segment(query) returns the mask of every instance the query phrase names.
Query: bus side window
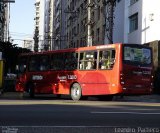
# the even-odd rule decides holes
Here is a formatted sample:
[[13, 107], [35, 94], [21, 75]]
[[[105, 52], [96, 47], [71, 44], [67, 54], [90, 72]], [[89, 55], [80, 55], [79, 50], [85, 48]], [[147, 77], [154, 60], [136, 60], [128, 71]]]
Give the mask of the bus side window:
[[64, 59], [63, 61], [64, 57], [64, 54], [62, 53], [54, 53], [51, 57], [51, 70], [63, 70], [64, 68]]
[[115, 50], [103, 50], [105, 51], [100, 51], [99, 58], [99, 69], [112, 69], [114, 65], [115, 61]]
[[82, 70], [84, 70], [84, 60], [83, 62], [85, 53], [80, 53], [79, 65], [79, 69]]
[[112, 69], [115, 63], [115, 50], [112, 50], [111, 53], [111, 67]]
[[39, 71], [38, 67], [39, 63], [38, 58], [36, 56], [32, 56], [30, 59], [29, 64], [29, 71]]
[[65, 69], [68, 70], [73, 70], [77, 69], [78, 53], [70, 52], [72, 53], [66, 53], [65, 56]]
[[95, 51], [86, 51], [88, 52], [80, 53], [80, 57], [79, 68], [81, 70], [91, 70], [96, 69], [97, 63], [97, 52]]
[[47, 56], [41, 56], [40, 59], [40, 64], [39, 66], [40, 68], [39, 67], [40, 71], [45, 71], [49, 69], [49, 57]]

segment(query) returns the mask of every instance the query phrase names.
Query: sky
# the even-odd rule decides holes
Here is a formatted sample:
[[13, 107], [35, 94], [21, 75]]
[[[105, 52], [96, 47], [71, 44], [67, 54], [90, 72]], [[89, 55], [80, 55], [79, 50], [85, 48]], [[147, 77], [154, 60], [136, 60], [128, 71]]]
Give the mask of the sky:
[[34, 27], [35, 8], [34, 3], [35, 5], [35, 0], [15, 0], [15, 3], [11, 3], [10, 6], [10, 24], [9, 28], [11, 39], [15, 40], [12, 42], [15, 44], [20, 44], [17, 46], [22, 47], [23, 40], [24, 40], [29, 37], [32, 39], [33, 39]]

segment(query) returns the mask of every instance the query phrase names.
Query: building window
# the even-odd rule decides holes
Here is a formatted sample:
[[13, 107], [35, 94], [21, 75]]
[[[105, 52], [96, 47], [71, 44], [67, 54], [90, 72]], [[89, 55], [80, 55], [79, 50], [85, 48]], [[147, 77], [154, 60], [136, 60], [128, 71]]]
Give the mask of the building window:
[[132, 5], [138, 1], [139, 0], [130, 0], [130, 5]]
[[97, 42], [101, 41], [100, 40], [100, 30], [101, 29], [97, 28], [97, 34], [96, 32], [97, 38]]
[[100, 13], [101, 15], [100, 10], [100, 6], [98, 6], [97, 13], [97, 19], [100, 20]]
[[132, 32], [138, 29], [138, 13], [137, 13], [133, 14], [133, 15], [129, 17], [129, 32]]

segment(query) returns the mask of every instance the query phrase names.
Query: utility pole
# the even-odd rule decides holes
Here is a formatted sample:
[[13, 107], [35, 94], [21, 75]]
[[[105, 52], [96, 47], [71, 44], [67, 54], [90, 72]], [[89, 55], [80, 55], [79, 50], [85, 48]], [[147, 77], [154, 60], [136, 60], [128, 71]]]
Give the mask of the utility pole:
[[88, 0], [88, 10], [87, 8], [88, 12], [88, 21], [87, 26], [88, 24], [87, 31], [87, 46], [92, 46], [92, 33], [91, 30], [92, 32], [91, 28], [92, 24], [91, 19], [91, 11], [93, 4], [92, 5], [91, 0]]
[[[7, 40], [9, 43], [10, 39], [9, 33], [10, 35], [9, 30], [10, 16], [10, 3], [15, 3], [15, 0], [0, 0], [0, 18], [2, 19], [0, 23], [1, 23], [1, 28], [4, 28], [0, 30], [2, 30], [0, 34], [0, 40], [2, 41], [3, 39], [3, 41]], [[4, 37], [5, 35], [5, 39]]]
[[33, 40], [34, 38], [34, 51], [37, 52], [38, 52], [38, 48], [39, 38], [38, 39], [39, 32], [38, 27], [36, 27], [34, 36]]

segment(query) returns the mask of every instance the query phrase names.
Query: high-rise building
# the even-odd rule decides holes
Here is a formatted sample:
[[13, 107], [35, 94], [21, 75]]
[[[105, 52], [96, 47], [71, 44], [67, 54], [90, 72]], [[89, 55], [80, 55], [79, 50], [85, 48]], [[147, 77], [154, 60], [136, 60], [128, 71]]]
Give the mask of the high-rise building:
[[54, 9], [53, 24], [54, 22], [53, 27], [53, 42], [52, 46], [53, 44], [53, 49], [62, 49], [66, 48], [66, 44], [65, 29], [65, 15], [66, 15], [64, 11], [66, 3], [67, 3], [67, 0], [55, 0], [54, 3]]
[[32, 51], [35, 50], [33, 48], [34, 44], [33, 46], [33, 40], [30, 38], [26, 38], [24, 41], [23, 47], [28, 49]]
[[44, 2], [46, 1], [42, 0], [36, 0], [35, 7], [36, 11], [35, 18], [35, 26], [34, 41], [34, 51], [40, 51], [44, 49], [44, 12], [45, 6]]
[[[68, 47], [80, 47], [89, 45], [87, 44], [88, 34], [89, 36], [88, 32], [92, 33], [91, 34], [92, 41], [92, 45], [96, 45], [103, 44], [104, 42], [105, 23], [104, 10], [105, 6], [103, 2], [103, 1], [98, 0], [92, 1], [94, 0], [68, 0], [68, 1], [65, 7], [66, 18], [65, 23], [66, 23], [65, 27], [66, 31], [67, 43]], [[90, 26], [90, 29], [87, 27]], [[89, 18], [90, 16], [90, 20]]]
[[135, 43], [142, 44], [157, 40], [160, 40], [160, 31], [157, 29], [160, 29], [160, 7], [159, 9], [160, 4], [160, 0], [153, 0], [155, 1], [147, 0], [119, 0], [118, 4], [117, 2], [115, 13], [114, 28], [113, 38], [114, 42]]
[[[79, 47], [92, 45], [96, 45], [103, 44], [107, 41], [108, 42], [107, 38], [105, 38], [105, 34], [106, 28], [106, 16], [105, 18], [106, 13], [105, 9], [107, 4], [103, 1], [97, 0], [45, 0], [45, 17], [44, 22], [45, 20], [44, 27], [44, 43], [46, 50], [53, 49], [61, 49], [73, 47]], [[110, 24], [109, 27], [110, 29]]]
[[55, 8], [54, 4], [55, 0], [46, 0], [45, 3], [45, 20], [44, 20], [45, 22], [44, 33], [45, 31], [44, 36], [44, 42], [45, 50], [51, 50], [53, 49], [54, 39], [54, 33], [53, 35], [54, 31], [53, 32], [54, 28], [54, 8]]

